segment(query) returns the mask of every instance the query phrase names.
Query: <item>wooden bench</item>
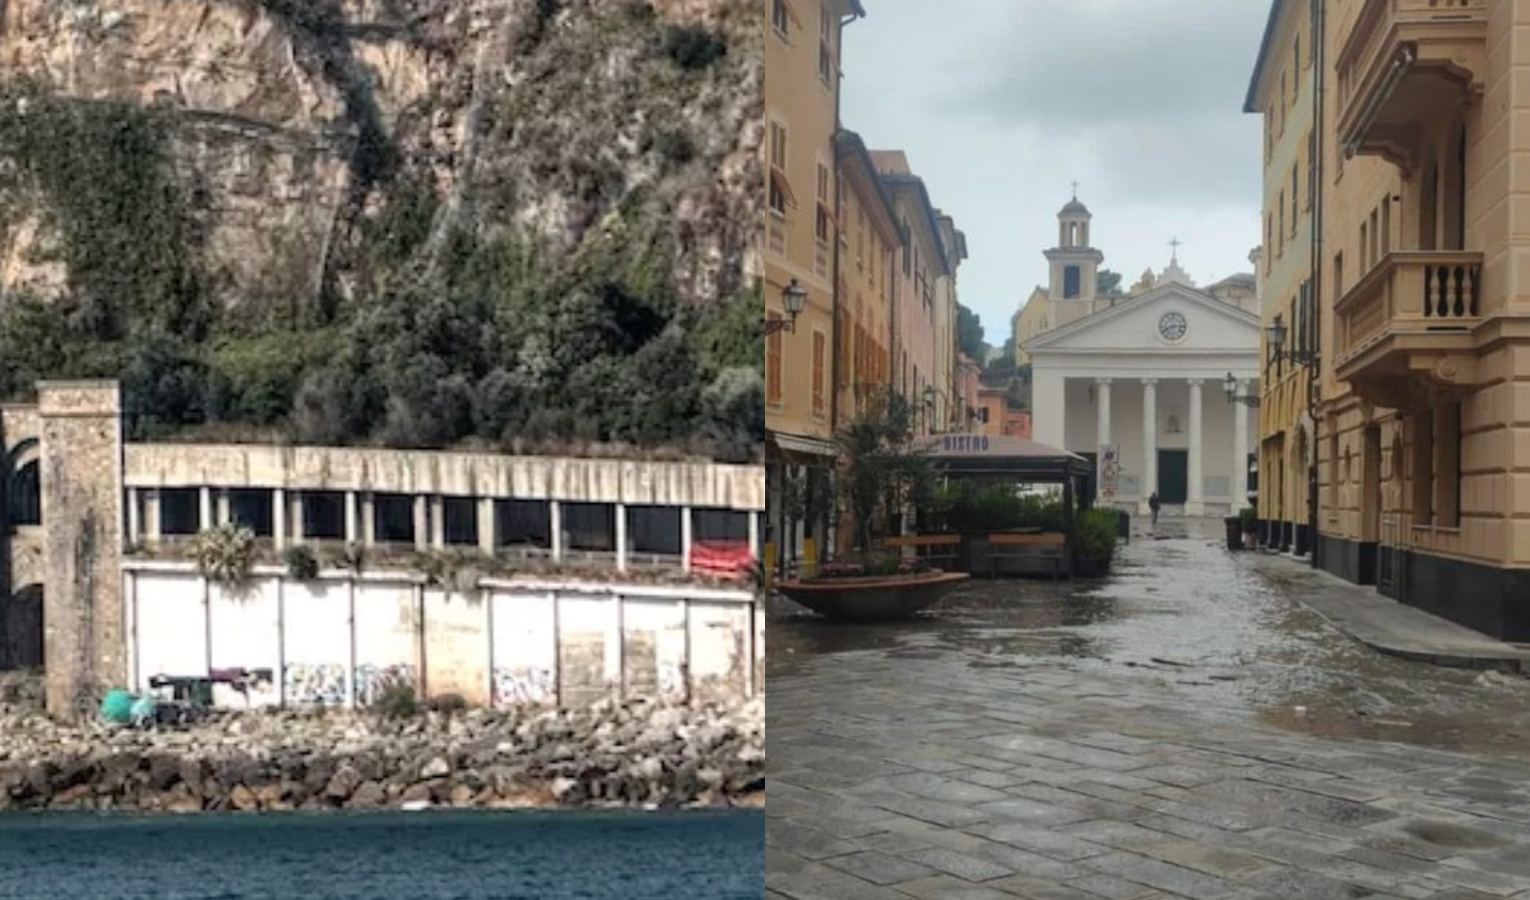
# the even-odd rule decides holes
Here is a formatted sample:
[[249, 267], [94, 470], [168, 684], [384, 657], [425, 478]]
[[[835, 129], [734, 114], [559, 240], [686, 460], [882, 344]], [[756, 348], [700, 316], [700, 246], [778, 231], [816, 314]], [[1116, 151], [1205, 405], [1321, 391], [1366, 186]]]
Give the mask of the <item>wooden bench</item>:
[[1025, 534], [997, 533], [988, 535], [989, 547], [990, 577], [997, 577], [997, 562], [1002, 558], [1029, 561], [1036, 560], [1050, 568], [1054, 581], [1061, 575], [1066, 562], [1066, 535], [1059, 532], [1046, 532]]
[[918, 559], [944, 571], [951, 571], [959, 560], [961, 535], [910, 535], [885, 538], [883, 545], [886, 549], [912, 548]]

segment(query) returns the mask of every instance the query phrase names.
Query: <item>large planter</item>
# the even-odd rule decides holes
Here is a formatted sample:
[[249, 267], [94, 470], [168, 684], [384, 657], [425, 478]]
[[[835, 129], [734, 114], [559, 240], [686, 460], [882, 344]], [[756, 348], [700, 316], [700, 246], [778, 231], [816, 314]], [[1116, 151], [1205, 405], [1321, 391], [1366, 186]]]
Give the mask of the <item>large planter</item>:
[[1076, 556], [1073, 561], [1073, 573], [1075, 577], [1086, 578], [1104, 578], [1109, 572], [1111, 561], [1107, 559], [1080, 557]]
[[1241, 517], [1233, 516], [1224, 518], [1227, 547], [1231, 552], [1243, 549], [1243, 527]]
[[789, 599], [827, 618], [838, 620], [866, 622], [905, 619], [933, 605], [948, 593], [971, 578], [967, 573], [936, 573], [908, 576], [881, 576], [803, 581], [788, 581], [778, 584], [777, 590]]

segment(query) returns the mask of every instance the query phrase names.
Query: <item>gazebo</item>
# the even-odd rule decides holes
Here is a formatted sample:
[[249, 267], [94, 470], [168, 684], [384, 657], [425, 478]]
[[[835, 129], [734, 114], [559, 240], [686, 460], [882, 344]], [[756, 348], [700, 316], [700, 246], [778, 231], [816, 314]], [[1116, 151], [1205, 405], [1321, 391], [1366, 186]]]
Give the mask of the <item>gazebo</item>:
[[[1072, 571], [1072, 542], [1066, 537], [1073, 533], [1076, 499], [1080, 496], [1079, 483], [1093, 474], [1092, 462], [1077, 454], [1021, 437], [974, 434], [949, 434], [935, 437], [928, 453], [935, 471], [948, 479], [974, 479], [1022, 484], [1054, 484], [1062, 487], [1063, 535], [986, 535], [983, 551], [993, 572], [997, 559], [1037, 553], [1055, 558], [1055, 572]], [[973, 541], [954, 535], [943, 536], [938, 541], [932, 536], [919, 535], [900, 538], [897, 543], [928, 550], [934, 544], [950, 544], [951, 555], [975, 560]]]

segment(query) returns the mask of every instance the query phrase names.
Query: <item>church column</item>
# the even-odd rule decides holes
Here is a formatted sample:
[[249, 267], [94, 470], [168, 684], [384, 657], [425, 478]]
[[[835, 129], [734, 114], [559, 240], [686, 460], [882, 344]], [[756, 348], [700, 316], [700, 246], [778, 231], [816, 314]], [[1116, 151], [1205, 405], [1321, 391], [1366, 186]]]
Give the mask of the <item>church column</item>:
[[[1235, 428], [1233, 462], [1234, 468], [1233, 475], [1234, 495], [1232, 499], [1232, 508], [1235, 513], [1247, 504], [1248, 484], [1247, 446], [1249, 425], [1247, 404], [1240, 402], [1235, 405]], [[1248, 396], [1248, 384], [1246, 379], [1238, 379], [1236, 388], [1238, 397]]]
[[1066, 377], [1059, 373], [1033, 370], [1032, 396], [1033, 404], [1033, 434], [1036, 441], [1060, 449], [1067, 449], [1065, 422], [1066, 409], [1065, 394]]
[[1203, 380], [1191, 378], [1188, 382], [1189, 388], [1188, 460], [1188, 491], [1186, 515], [1204, 515], [1205, 509], [1203, 493], [1203, 453], [1202, 424], [1203, 420], [1202, 391]]
[[1158, 479], [1157, 466], [1157, 441], [1156, 378], [1143, 378], [1142, 382], [1143, 386], [1143, 450], [1141, 495], [1142, 493], [1142, 512], [1148, 512], [1147, 500], [1150, 495], [1156, 492]]
[[1096, 379], [1098, 401], [1097, 406], [1097, 444], [1101, 447], [1111, 444], [1111, 417], [1112, 413], [1111, 404], [1111, 379], [1107, 378]]

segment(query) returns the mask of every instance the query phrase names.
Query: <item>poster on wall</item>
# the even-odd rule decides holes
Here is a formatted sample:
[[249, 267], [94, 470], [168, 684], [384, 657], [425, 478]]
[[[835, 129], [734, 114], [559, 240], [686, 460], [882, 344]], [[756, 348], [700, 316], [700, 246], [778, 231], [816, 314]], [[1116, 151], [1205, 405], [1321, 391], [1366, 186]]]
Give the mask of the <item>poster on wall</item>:
[[1108, 504], [1113, 502], [1119, 490], [1120, 467], [1119, 462], [1119, 445], [1101, 445], [1098, 454], [1098, 502]]

